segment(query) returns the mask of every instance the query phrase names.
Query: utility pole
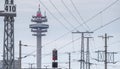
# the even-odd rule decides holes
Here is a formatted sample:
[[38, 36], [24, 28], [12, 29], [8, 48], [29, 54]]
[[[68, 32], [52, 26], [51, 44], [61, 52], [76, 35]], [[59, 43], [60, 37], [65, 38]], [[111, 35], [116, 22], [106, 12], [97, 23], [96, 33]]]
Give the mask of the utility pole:
[[4, 38], [3, 43], [4, 41], [3, 48], [3, 67], [2, 65], [3, 69], [14, 69], [14, 65], [15, 67], [14, 62], [15, 62], [14, 59], [14, 17], [16, 17], [16, 5], [14, 4], [14, 0], [5, 0], [4, 8], [5, 9], [1, 11], [0, 9], [0, 16], [3, 16], [4, 18]]
[[107, 60], [108, 56], [107, 55], [107, 39], [111, 38], [109, 37], [114, 37], [112, 36], [108, 36], [105, 32], [105, 36], [98, 36], [101, 37], [104, 39], [105, 39], [105, 54], [104, 52], [105, 57], [104, 66], [105, 64], [105, 69], [107, 69], [107, 62], [108, 64]]
[[105, 32], [105, 36], [98, 36], [101, 37], [104, 39], [105, 39], [105, 49], [106, 50], [102, 51], [99, 50], [95, 52], [98, 53], [98, 59], [95, 59], [99, 62], [104, 62], [105, 68], [106, 69], [107, 69], [107, 65], [108, 63], [112, 63], [115, 64], [116, 62], [114, 60], [114, 55], [118, 53], [114, 52], [108, 52], [107, 49], [107, 39], [111, 38], [109, 37], [114, 37], [112, 36], [108, 36]]
[[85, 69], [85, 55], [84, 51], [85, 53], [84, 48], [84, 35], [85, 33], [89, 34], [94, 32], [82, 32], [76, 31], [78, 32], [71, 32], [74, 33], [81, 33], [82, 34], [81, 37], [81, 51], [80, 64], [80, 69]]
[[111, 36], [107, 36], [107, 35], [106, 33], [104, 39], [105, 37], [105, 69], [107, 69], [107, 39]]
[[71, 69], [71, 53], [70, 52], [68, 53], [69, 57], [69, 69]]
[[22, 60], [22, 56], [21, 58], [22, 52], [22, 46], [29, 46], [27, 45], [23, 45], [21, 39], [19, 42], [19, 61], [20, 69], [22, 68], [22, 63], [21, 65]]
[[21, 47], [22, 45], [20, 40], [19, 43], [19, 61], [20, 69], [21, 69]]
[[87, 39], [87, 45], [86, 49], [87, 47], [86, 52], [86, 69], [90, 69], [90, 51], [89, 47], [90, 49], [89, 44], [89, 39], [93, 37], [83, 37]]

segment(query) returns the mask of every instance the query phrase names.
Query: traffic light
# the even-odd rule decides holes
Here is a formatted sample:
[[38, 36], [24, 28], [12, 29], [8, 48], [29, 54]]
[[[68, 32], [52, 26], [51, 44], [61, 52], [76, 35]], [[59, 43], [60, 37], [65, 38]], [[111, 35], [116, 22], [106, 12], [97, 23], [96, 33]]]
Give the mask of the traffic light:
[[58, 62], [52, 62], [52, 68], [57, 68], [58, 66]]
[[55, 60], [53, 61], [57, 60], [57, 50], [55, 48], [52, 53], [53, 57], [52, 55], [52, 60]]

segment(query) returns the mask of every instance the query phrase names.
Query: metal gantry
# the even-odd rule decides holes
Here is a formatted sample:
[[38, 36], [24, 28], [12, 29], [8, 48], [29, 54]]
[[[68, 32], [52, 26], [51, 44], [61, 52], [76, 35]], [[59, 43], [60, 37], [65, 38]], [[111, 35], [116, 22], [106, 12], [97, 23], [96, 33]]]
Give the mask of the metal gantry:
[[14, 5], [14, 0], [5, 0], [5, 3], [4, 10], [0, 11], [0, 16], [3, 16], [4, 18], [4, 37], [3, 52], [3, 69], [14, 69], [14, 18], [16, 15], [16, 5]]

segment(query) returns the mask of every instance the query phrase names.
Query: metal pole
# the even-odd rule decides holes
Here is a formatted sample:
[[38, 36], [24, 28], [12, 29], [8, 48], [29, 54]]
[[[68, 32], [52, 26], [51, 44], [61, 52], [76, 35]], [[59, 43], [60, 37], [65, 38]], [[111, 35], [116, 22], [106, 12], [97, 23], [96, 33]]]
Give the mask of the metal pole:
[[21, 69], [21, 49], [22, 45], [20, 40], [19, 43], [19, 59], [20, 69]]
[[71, 69], [71, 53], [68, 53], [69, 57], [69, 69]]
[[107, 48], [107, 39], [111, 37], [114, 37], [112, 36], [107, 36], [106, 32], [105, 35], [106, 36], [98, 36], [104, 38], [105, 40], [105, 54], [104, 52], [105, 57], [104, 61], [105, 69], [107, 69], [107, 62], [108, 64], [107, 56], [108, 58], [107, 53], [108, 55]]
[[108, 38], [106, 33], [105, 36], [105, 69], [107, 69], [107, 38]]
[[81, 67], [80, 69], [82, 69], [83, 68], [84, 69], [84, 37], [84, 33], [82, 33], [81, 44], [81, 61], [80, 66], [81, 64], [80, 68]]
[[85, 37], [83, 38], [87, 38], [87, 43], [86, 56], [86, 69], [90, 69], [90, 54], [89, 43], [89, 39], [93, 37]]

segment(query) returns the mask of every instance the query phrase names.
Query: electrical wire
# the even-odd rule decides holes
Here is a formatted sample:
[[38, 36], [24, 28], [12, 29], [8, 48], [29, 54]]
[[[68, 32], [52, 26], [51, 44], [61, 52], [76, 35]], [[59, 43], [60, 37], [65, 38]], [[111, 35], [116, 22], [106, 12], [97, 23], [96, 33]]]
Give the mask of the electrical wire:
[[50, 0], [49, 1], [52, 5], [58, 12], [63, 18], [71, 27], [72, 28], [78, 30], [75, 28], [74, 27], [65, 17], [57, 8], [54, 3]]
[[65, 26], [57, 17], [53, 15], [51, 11], [49, 11], [49, 9], [45, 6], [43, 2], [39, 0], [39, 1], [44, 7], [53, 17], [53, 18], [61, 24], [66, 30], [71, 31], [68, 29], [69, 28]]
[[94, 32], [110, 24], [120, 19], [120, 17], [116, 18], [102, 26], [99, 27], [92, 31], [94, 31]]
[[[102, 10], [94, 15], [92, 17], [85, 21], [85, 25], [86, 24], [90, 21], [92, 20], [99, 15], [111, 7], [119, 1], [120, 0], [116, 0], [116, 1], [112, 3]], [[82, 25], [80, 25], [75, 28], [78, 28]]]
[[86, 26], [89, 30], [90, 32], [90, 27], [86, 24], [85, 23], [85, 22], [83, 18], [77, 8], [72, 0], [69, 1], [72, 3], [72, 4], [75, 10], [79, 16], [79, 17], [82, 21], [84, 25], [85, 24]]
[[72, 35], [72, 41], [73, 45], [72, 43], [73, 49], [73, 51], [75, 51], [74, 44], [74, 40], [73, 42], [74, 38], [73, 33]]
[[[63, 0], [61, 0], [62, 4], [63, 4], [70, 14], [76, 21], [78, 23], [79, 23], [80, 26], [83, 26], [83, 28], [85, 28], [84, 25], [81, 23], [79, 21], [74, 15], [71, 11], [67, 6]], [[87, 29], [87, 31], [88, 31], [88, 30]]]
[[[118, 17], [116, 18], [102, 26], [99, 27], [93, 30], [93, 32], [95, 32], [101, 29], [110, 24], [111, 24], [116, 21], [120, 19], [120, 17]], [[80, 36], [79, 38], [78, 38], [73, 41], [71, 41], [59, 48], [58, 50], [60, 50], [65, 47], [72, 43], [73, 42], [74, 42], [81, 38]]]
[[[87, 20], [86, 19], [85, 23], [82, 24], [87, 24], [88, 22], [92, 20], [99, 15], [111, 7], [119, 1], [120, 0], [117, 0], [115, 1], [106, 7], [102, 10], [91, 17]], [[75, 29], [71, 30], [71, 32], [67, 32], [61, 36], [52, 41], [49, 42], [44, 45], [46, 45], [50, 44], [62, 38], [66, 35], [68, 35], [68, 33], [70, 33]], [[76, 29], [82, 26], [80, 25], [75, 27]]]
[[[94, 19], [96, 17], [101, 14], [108, 9], [118, 2], [120, 0], [117, 0], [113, 2], [102, 10], [96, 14], [94, 15], [90, 18], [83, 23], [86, 24], [90, 21]], [[102, 26], [98, 28], [92, 31], [98, 31], [96, 30], [102, 27]], [[80, 25], [76, 27], [77, 28], [81, 27], [80, 26]], [[93, 41], [95, 44], [94, 40]]]
[[108, 44], [110, 45], [113, 45], [119, 43], [120, 43], [120, 40], [117, 41], [113, 43]]
[[67, 46], [73, 42], [74, 42], [80, 39], [82, 37], [80, 37], [76, 39], [71, 41], [59, 48], [56, 50], [60, 50]]

